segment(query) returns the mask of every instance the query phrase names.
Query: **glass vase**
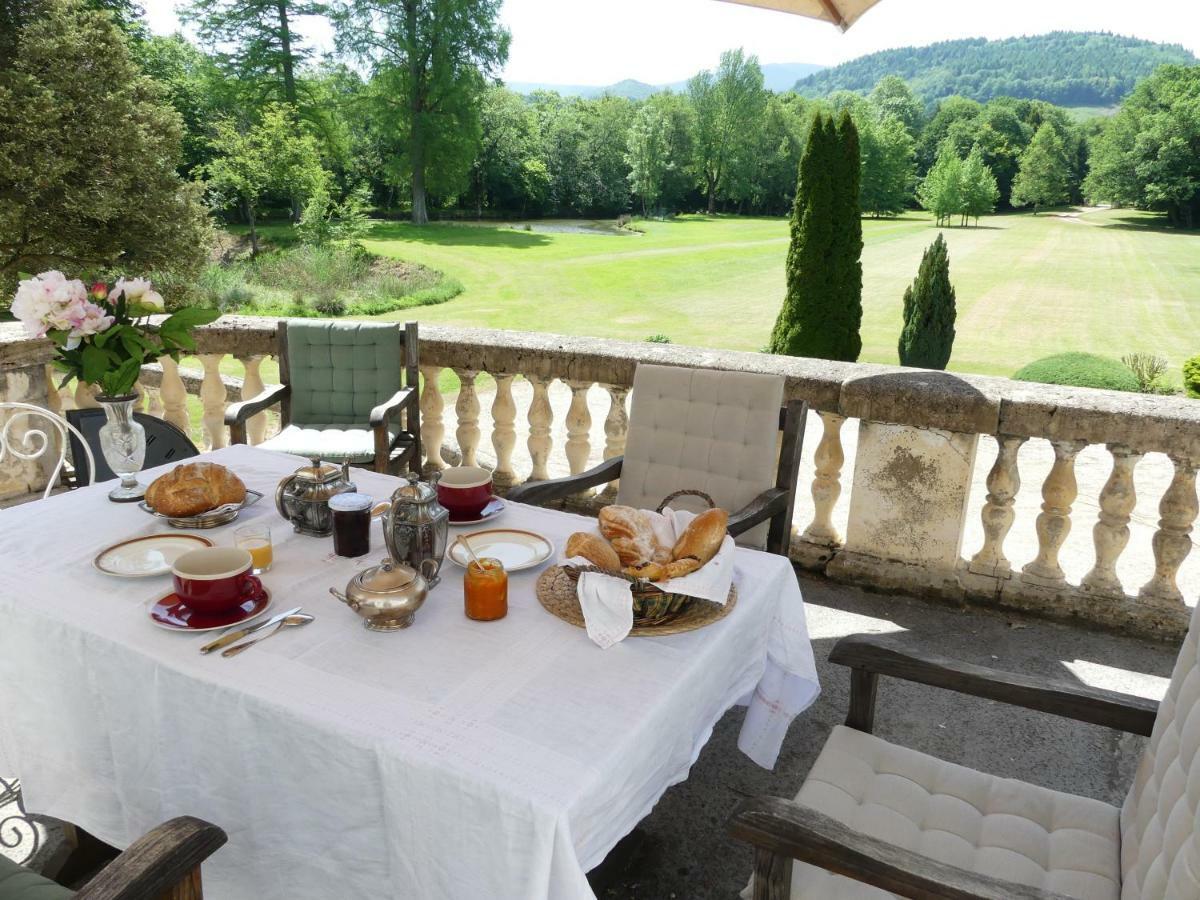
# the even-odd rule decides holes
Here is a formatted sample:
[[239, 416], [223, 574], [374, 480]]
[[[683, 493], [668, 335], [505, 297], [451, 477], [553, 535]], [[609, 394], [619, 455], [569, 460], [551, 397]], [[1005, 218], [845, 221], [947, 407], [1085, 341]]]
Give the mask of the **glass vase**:
[[138, 396], [131, 394], [117, 397], [101, 396], [96, 398], [105, 411], [106, 421], [99, 431], [100, 444], [103, 457], [111, 469], [120, 479], [120, 484], [109, 493], [108, 498], [115, 502], [131, 502], [140, 500], [144, 497], [145, 489], [136, 479], [136, 473], [141, 470], [145, 460], [146, 444], [144, 427], [134, 419], [134, 407]]

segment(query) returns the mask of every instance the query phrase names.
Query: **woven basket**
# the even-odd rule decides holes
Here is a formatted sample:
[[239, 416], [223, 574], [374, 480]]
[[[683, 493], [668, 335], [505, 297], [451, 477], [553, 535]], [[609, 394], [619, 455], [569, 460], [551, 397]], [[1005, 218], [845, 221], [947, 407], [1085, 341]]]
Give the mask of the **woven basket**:
[[[562, 568], [571, 580], [577, 582], [579, 575], [584, 572], [595, 572], [628, 581], [631, 585], [635, 626], [652, 626], [669, 622], [681, 613], [695, 598], [688, 595], [666, 592], [648, 580], [630, 576], [620, 571], [615, 571], [592, 565], [578, 567], [567, 565]], [[702, 491], [689, 489], [674, 492], [662, 500], [655, 511], [660, 513], [673, 500], [681, 496], [696, 496], [707, 502], [709, 508], [715, 508], [716, 504], [709, 494]]]

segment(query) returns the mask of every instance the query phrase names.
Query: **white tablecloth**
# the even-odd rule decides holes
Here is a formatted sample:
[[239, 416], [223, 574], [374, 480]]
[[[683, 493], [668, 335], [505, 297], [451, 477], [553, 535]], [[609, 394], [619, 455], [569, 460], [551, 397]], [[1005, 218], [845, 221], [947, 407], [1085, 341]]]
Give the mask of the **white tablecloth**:
[[[91, 567], [93, 555], [115, 540], [163, 530], [163, 524], [131, 505], [110, 504], [103, 484], [0, 512], [0, 754], [21, 778], [27, 808], [70, 820], [118, 847], [174, 815], [193, 814], [224, 827], [230, 842], [205, 866], [205, 885], [217, 900], [373, 898], [567, 900], [593, 897], [584, 875], [648, 813], [667, 787], [684, 779], [722, 713], [740, 700], [750, 704], [738, 746], [759, 764], [772, 767], [788, 724], [819, 692], [799, 587], [785, 559], [742, 549], [737, 556], [738, 605], [728, 618], [695, 632], [655, 639], [633, 638], [602, 652], [579, 630], [545, 613], [534, 596], [535, 570], [511, 574], [508, 618], [491, 624], [469, 621], [462, 612], [461, 571], [447, 560], [441, 582], [405, 632], [373, 633], [326, 591], [385, 553], [377, 527], [371, 557], [355, 562], [332, 556], [331, 540], [295, 535], [273, 509], [270, 497], [279, 478], [303, 462], [293, 457], [237, 446], [210, 454], [268, 497], [238, 520], [272, 523], [276, 565], [264, 578], [277, 611], [301, 604], [318, 619], [229, 660], [196, 652], [209, 636], [172, 634], [150, 624], [144, 605], [169, 591], [169, 578], [121, 581]], [[563, 513], [512, 505], [499, 524], [538, 530], [559, 544], [586, 521]], [[358, 488], [383, 499], [396, 480], [356, 469]], [[219, 544], [231, 544], [233, 525], [206, 533]]]

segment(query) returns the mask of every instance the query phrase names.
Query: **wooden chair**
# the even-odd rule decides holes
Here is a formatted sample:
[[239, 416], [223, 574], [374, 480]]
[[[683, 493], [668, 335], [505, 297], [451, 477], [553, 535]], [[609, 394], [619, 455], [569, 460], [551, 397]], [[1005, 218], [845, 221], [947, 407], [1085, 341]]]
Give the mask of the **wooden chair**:
[[[1138, 900], [1200, 898], [1200, 607], [1177, 657], [1169, 688], [1162, 703], [1076, 684], [1034, 679], [905, 649], [893, 637], [856, 635], [839, 640], [829, 659], [851, 668], [850, 712], [845, 726], [836, 726], [795, 800], [760, 798], [741, 803], [728, 823], [732, 835], [755, 846], [753, 900], [793, 898], [989, 898], [1015, 900], [1076, 898]], [[877, 680], [883, 674], [1150, 737], [1122, 807], [1009, 779], [1001, 779], [888, 743], [872, 735]]]
[[[83, 440], [72, 433], [70, 443], [75, 472], [75, 481], [78, 486], [107, 481], [117, 477], [104, 458], [100, 443], [99, 430], [106, 420], [104, 409], [89, 409], [69, 410], [65, 414], [68, 422], [77, 429]], [[199, 455], [200, 451], [186, 434], [174, 425], [162, 419], [143, 413], [134, 413], [134, 418], [145, 429], [146, 451], [143, 468], [147, 469]], [[84, 442], [92, 451], [90, 455], [83, 452]], [[89, 459], [94, 460], [94, 469], [89, 463]]]
[[405, 465], [413, 472], [420, 471], [420, 442], [418, 352], [417, 324], [409, 321], [402, 330], [397, 324], [298, 319], [278, 322], [277, 341], [281, 384], [269, 387], [260, 396], [228, 406], [225, 417], [233, 443], [246, 443], [245, 421], [277, 403], [281, 406], [282, 431], [259, 446], [301, 456], [374, 467], [379, 473]]
[[141, 837], [109, 864], [80, 891], [75, 892], [18, 865], [0, 854], [0, 897], [4, 900], [159, 900], [202, 900], [200, 864], [226, 842], [227, 836], [220, 828], [196, 818], [186, 816], [172, 819]]
[[680, 490], [698, 489], [710, 495], [719, 506], [731, 511], [729, 531], [742, 544], [787, 556], [807, 407], [803, 400], [782, 405], [783, 378], [760, 374], [645, 365], [639, 365], [634, 378], [632, 406], [625, 453], [576, 476], [524, 484], [506, 494], [510, 500], [541, 505], [620, 479], [616, 502], [640, 508], [655, 508], [667, 495]]

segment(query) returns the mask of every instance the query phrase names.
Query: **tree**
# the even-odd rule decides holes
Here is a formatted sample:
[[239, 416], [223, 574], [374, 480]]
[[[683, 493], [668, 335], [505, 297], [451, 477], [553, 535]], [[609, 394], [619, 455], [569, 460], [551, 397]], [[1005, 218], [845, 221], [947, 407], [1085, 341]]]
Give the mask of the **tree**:
[[177, 114], [160, 101], [154, 85], [138, 71], [128, 52], [125, 37], [107, 13], [90, 11], [71, 0], [35, 0], [10, 41], [17, 52], [0, 62], [0, 296], [10, 295], [19, 273], [54, 268], [81, 275], [119, 268], [124, 272], [155, 269], [188, 275], [202, 266], [212, 237], [197, 187], [183, 183], [174, 169], [180, 158], [181, 127]]
[[866, 108], [855, 120], [860, 132], [862, 157], [861, 164], [861, 188], [860, 205], [862, 212], [878, 217], [882, 215], [896, 215], [904, 209], [912, 197], [912, 188], [915, 177], [915, 144], [903, 122], [890, 113], [881, 114], [873, 108]]
[[977, 225], [980, 217], [994, 211], [999, 195], [999, 190], [996, 179], [984, 161], [982, 151], [976, 145], [963, 163], [960, 170], [963, 224], [973, 217]]
[[772, 332], [769, 350], [775, 353], [855, 362], [861, 349], [861, 223], [858, 210], [858, 182], [859, 150], [852, 120], [845, 114], [836, 126], [830, 117], [821, 113], [813, 124], [801, 161], [790, 226], [791, 239], [786, 263], [787, 293]]
[[696, 113], [696, 169], [707, 198], [707, 212], [713, 214], [718, 194], [733, 167], [752, 164], [752, 156], [749, 152], [756, 123], [761, 117], [766, 101], [762, 72], [756, 56], [746, 57], [741, 48], [722, 53], [716, 74], [704, 70], [688, 82], [687, 92]]
[[1105, 127], [1092, 152], [1091, 169], [1085, 184], [1086, 191], [1091, 197], [1133, 207], [1165, 212], [1170, 225], [1185, 227], [1200, 225], [1200, 93], [1200, 67], [1162, 66], [1153, 76], [1141, 83]]
[[643, 216], [647, 216], [661, 193], [663, 179], [674, 164], [669, 156], [668, 131], [670, 124], [666, 111], [658, 106], [647, 102], [639, 110], [629, 131], [626, 161], [630, 167], [629, 184], [634, 193], [640, 197]]
[[924, 253], [916, 279], [905, 291], [903, 302], [903, 324], [898, 347], [900, 365], [944, 370], [950, 359], [955, 335], [956, 305], [955, 291], [949, 280], [948, 248], [940, 232], [932, 244]]
[[869, 96], [869, 101], [881, 115], [891, 115], [900, 121], [911, 136], [916, 138], [923, 115], [922, 103], [913, 93], [906, 81], [895, 75], [886, 75], [876, 83]]
[[933, 213], [938, 226], [945, 224], [953, 214], [962, 212], [963, 204], [962, 163], [952, 142], [948, 140], [942, 144], [935, 162], [918, 189], [918, 198], [923, 208]]
[[531, 108], [520, 95], [501, 86], [489, 87], [483, 96], [480, 111], [482, 141], [479, 153], [472, 169], [472, 191], [477, 214], [481, 217], [485, 206], [491, 209], [519, 212], [522, 216], [539, 212], [546, 199], [547, 189], [545, 167], [539, 156], [539, 138], [536, 118]]
[[257, 210], [264, 195], [273, 192], [306, 199], [328, 188], [328, 174], [322, 167], [315, 140], [300, 128], [293, 109], [284, 104], [272, 104], [265, 109], [260, 122], [247, 130], [231, 119], [219, 120], [215, 127], [216, 134], [212, 142], [214, 158], [202, 168], [210, 190], [216, 194], [218, 205], [239, 205], [249, 225], [252, 254], [258, 255]]
[[500, 0], [339, 0], [334, 17], [340, 49], [372, 63], [376, 77], [385, 76], [386, 90], [375, 93], [375, 102], [400, 114], [407, 133], [402, 167], [411, 180], [412, 222], [417, 225], [428, 223], [427, 174], [431, 161], [439, 158], [447, 163], [440, 175], [449, 183], [466, 180], [479, 140], [478, 105], [487, 77], [495, 73], [507, 59], [510, 35], [499, 23]]
[[1051, 123], [1045, 123], [1038, 130], [1029, 146], [1021, 156], [1020, 167], [1013, 185], [1011, 200], [1014, 206], [1033, 205], [1035, 214], [1040, 206], [1051, 206], [1066, 203], [1070, 200], [1069, 164], [1063, 143]]

